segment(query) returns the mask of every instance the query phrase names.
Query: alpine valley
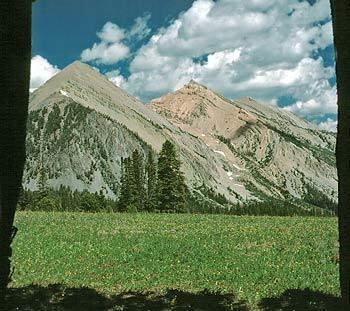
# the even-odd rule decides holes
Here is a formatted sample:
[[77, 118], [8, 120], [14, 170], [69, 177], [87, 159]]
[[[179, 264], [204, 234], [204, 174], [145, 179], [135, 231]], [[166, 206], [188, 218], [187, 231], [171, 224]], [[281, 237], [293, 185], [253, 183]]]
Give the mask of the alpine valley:
[[331, 201], [337, 201], [337, 177], [334, 152], [336, 139], [335, 134], [320, 129], [315, 125], [287, 111], [266, 104], [260, 103], [249, 97], [240, 99], [230, 100], [203, 85], [191, 81], [175, 92], [153, 100], [148, 104], [144, 104], [115, 85], [91, 67], [80, 62], [74, 62], [52, 78], [30, 95], [27, 143], [27, 158], [23, 180], [23, 188], [35, 191], [43, 180], [50, 188], [57, 189], [62, 185], [78, 191], [100, 192], [112, 199], [117, 199], [120, 189], [121, 159], [131, 155], [135, 149], [145, 156], [150, 152], [158, 154], [165, 140], [170, 140], [177, 146], [186, 182], [195, 198], [211, 204], [220, 204], [208, 196], [207, 190], [224, 196], [228, 202], [243, 204], [250, 201], [291, 200], [304, 208], [315, 205], [319, 195]]

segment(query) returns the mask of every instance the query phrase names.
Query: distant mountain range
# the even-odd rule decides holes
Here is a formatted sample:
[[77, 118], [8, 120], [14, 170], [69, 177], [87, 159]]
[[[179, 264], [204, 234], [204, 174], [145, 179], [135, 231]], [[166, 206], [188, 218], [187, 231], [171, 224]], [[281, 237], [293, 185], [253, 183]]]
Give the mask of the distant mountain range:
[[205, 199], [206, 193], [199, 190], [201, 185], [223, 195], [233, 203], [256, 199], [267, 200], [272, 197], [283, 200], [287, 198], [309, 203], [311, 195], [320, 193], [330, 200], [337, 200], [337, 178], [334, 153], [336, 137], [334, 133], [327, 132], [287, 111], [258, 102], [249, 97], [231, 101], [193, 80], [175, 92], [154, 100], [148, 104], [144, 104], [115, 85], [102, 75], [89, 66], [80, 62], [74, 62], [37, 89], [30, 97], [27, 142], [27, 159], [23, 181], [24, 188], [36, 190], [40, 180], [55, 188], [64, 185], [74, 190], [102, 191], [108, 198], [118, 198], [121, 158], [129, 156], [136, 148], [145, 155], [149, 152], [157, 153], [166, 139], [173, 141], [178, 147], [187, 183], [192, 190]]

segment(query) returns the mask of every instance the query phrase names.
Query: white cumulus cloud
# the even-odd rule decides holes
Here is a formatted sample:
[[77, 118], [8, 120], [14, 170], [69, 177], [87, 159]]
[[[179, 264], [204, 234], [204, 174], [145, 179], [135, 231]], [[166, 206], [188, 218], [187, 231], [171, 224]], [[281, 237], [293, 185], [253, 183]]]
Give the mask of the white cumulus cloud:
[[122, 43], [117, 42], [110, 44], [105, 42], [95, 43], [92, 47], [87, 49], [82, 52], [81, 57], [82, 61], [87, 62], [94, 61], [98, 64], [113, 64], [127, 57], [130, 51], [129, 48]]
[[327, 118], [327, 120], [323, 122], [322, 121], [319, 125], [320, 128], [328, 131], [335, 132], [337, 131], [337, 120], [334, 120], [330, 118]]
[[98, 64], [113, 64], [129, 56], [130, 50], [122, 41], [125, 37], [125, 31], [117, 25], [110, 22], [107, 22], [103, 27], [101, 31], [96, 34], [100, 38], [101, 42], [97, 43], [94, 43], [92, 47], [86, 49], [81, 53], [81, 57], [82, 61], [87, 62], [95, 61]]
[[112, 70], [114, 71], [107, 72], [106, 75], [109, 79], [112, 82], [119, 87], [124, 88], [125, 80], [123, 76], [121, 74], [119, 70]]
[[108, 43], [113, 43], [121, 41], [125, 36], [125, 31], [117, 25], [110, 22], [107, 22], [103, 27], [101, 31], [97, 33], [97, 35], [101, 40], [102, 41]]
[[30, 86], [30, 91], [32, 92], [43, 84], [49, 79], [60, 71], [57, 67], [49, 63], [48, 60], [39, 55], [35, 55], [37, 56], [32, 57], [31, 62]]
[[328, 114], [337, 112], [337, 93], [335, 85], [331, 88], [327, 80], [318, 80], [310, 83], [309, 88], [304, 91], [306, 92], [299, 97], [304, 98], [291, 105], [284, 108], [285, 109], [295, 113], [302, 116], [314, 116]]
[[117, 63], [122, 60], [128, 58], [130, 55], [130, 49], [127, 43], [136, 40], [141, 40], [148, 36], [151, 30], [148, 26], [148, 22], [150, 18], [150, 14], [145, 14], [144, 16], [138, 17], [135, 19], [134, 23], [128, 31], [109, 21], [105, 24], [100, 32], [96, 33], [101, 42], [95, 42], [91, 48], [88, 48], [82, 51], [81, 56], [81, 60], [85, 62], [94, 62], [97, 64], [102, 64], [109, 65]]
[[119, 71], [116, 80], [129, 92], [146, 101], [180, 87], [192, 78], [232, 98], [250, 96], [274, 104], [279, 96], [291, 96], [296, 102], [288, 109], [300, 115], [319, 115], [336, 111], [336, 88], [327, 81], [334, 76], [334, 68], [325, 68], [322, 57], [314, 59], [317, 52], [333, 43], [329, 0], [318, 0], [311, 6], [307, 1], [291, 0], [248, 0], [244, 1], [232, 0], [196, 0], [188, 10], [180, 14], [169, 26], [158, 29], [151, 37], [136, 53], [130, 64], [130, 76], [121, 78]]
[[148, 13], [143, 16], [139, 17], [136, 18], [133, 25], [129, 31], [127, 32], [127, 36], [132, 39], [141, 40], [145, 38], [151, 33], [151, 29], [148, 25], [149, 19], [150, 21], [151, 15]]

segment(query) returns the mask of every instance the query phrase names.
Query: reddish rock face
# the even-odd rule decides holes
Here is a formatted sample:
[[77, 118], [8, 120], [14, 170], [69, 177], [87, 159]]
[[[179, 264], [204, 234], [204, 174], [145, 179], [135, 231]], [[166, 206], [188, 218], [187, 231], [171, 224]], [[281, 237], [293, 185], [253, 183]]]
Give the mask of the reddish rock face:
[[[284, 189], [296, 197], [303, 197], [306, 185], [304, 184], [309, 183], [328, 194], [335, 199], [337, 190], [337, 181], [334, 158], [335, 135], [320, 130], [317, 126], [306, 121], [287, 111], [265, 104], [256, 101], [250, 97], [234, 100], [227, 99], [206, 87], [192, 80], [175, 92], [163, 96], [151, 102], [151, 108], [185, 131], [198, 137], [214, 150], [218, 156], [224, 156], [234, 166], [245, 168], [251, 173], [239, 172], [239, 177], [235, 184], [244, 179], [249, 179], [255, 174], [253, 184], [260, 178], [268, 180], [270, 184], [256, 185], [260, 190], [270, 195], [281, 195], [280, 189]], [[325, 154], [329, 154], [330, 158], [324, 157]], [[322, 170], [318, 164], [322, 162]], [[232, 177], [230, 169], [228, 173]]]

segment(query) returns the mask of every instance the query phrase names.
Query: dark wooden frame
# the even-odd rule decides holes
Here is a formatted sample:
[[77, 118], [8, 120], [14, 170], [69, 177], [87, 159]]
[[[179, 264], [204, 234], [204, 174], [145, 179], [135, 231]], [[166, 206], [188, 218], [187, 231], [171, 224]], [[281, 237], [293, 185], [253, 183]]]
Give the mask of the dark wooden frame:
[[3, 302], [6, 288], [10, 278], [11, 241], [15, 233], [13, 223], [22, 177], [25, 158], [25, 143], [27, 111], [29, 95], [31, 51], [31, 0], [0, 0], [0, 7], [0, 128], [0, 307], [4, 305]]
[[334, 40], [336, 60], [336, 71], [338, 99], [338, 119], [336, 155], [338, 174], [338, 201], [338, 219], [339, 241], [339, 267], [341, 292], [344, 309], [350, 310], [350, 46], [349, 42], [350, 38], [350, 0], [331, 0], [331, 7], [333, 24]]
[[[31, 10], [32, 0], [0, 0], [0, 7], [0, 160], [0, 308], [4, 306], [5, 291], [9, 281], [10, 272], [11, 242], [14, 233], [13, 224], [16, 206], [20, 188], [25, 156], [25, 143], [27, 108], [28, 104], [31, 52]], [[350, 50], [349, 46], [350, 34], [350, 0], [330, 0], [332, 12], [336, 58], [336, 67], [338, 98], [338, 128], [336, 153], [337, 161], [339, 188], [339, 227], [340, 281], [343, 306], [350, 311]]]

